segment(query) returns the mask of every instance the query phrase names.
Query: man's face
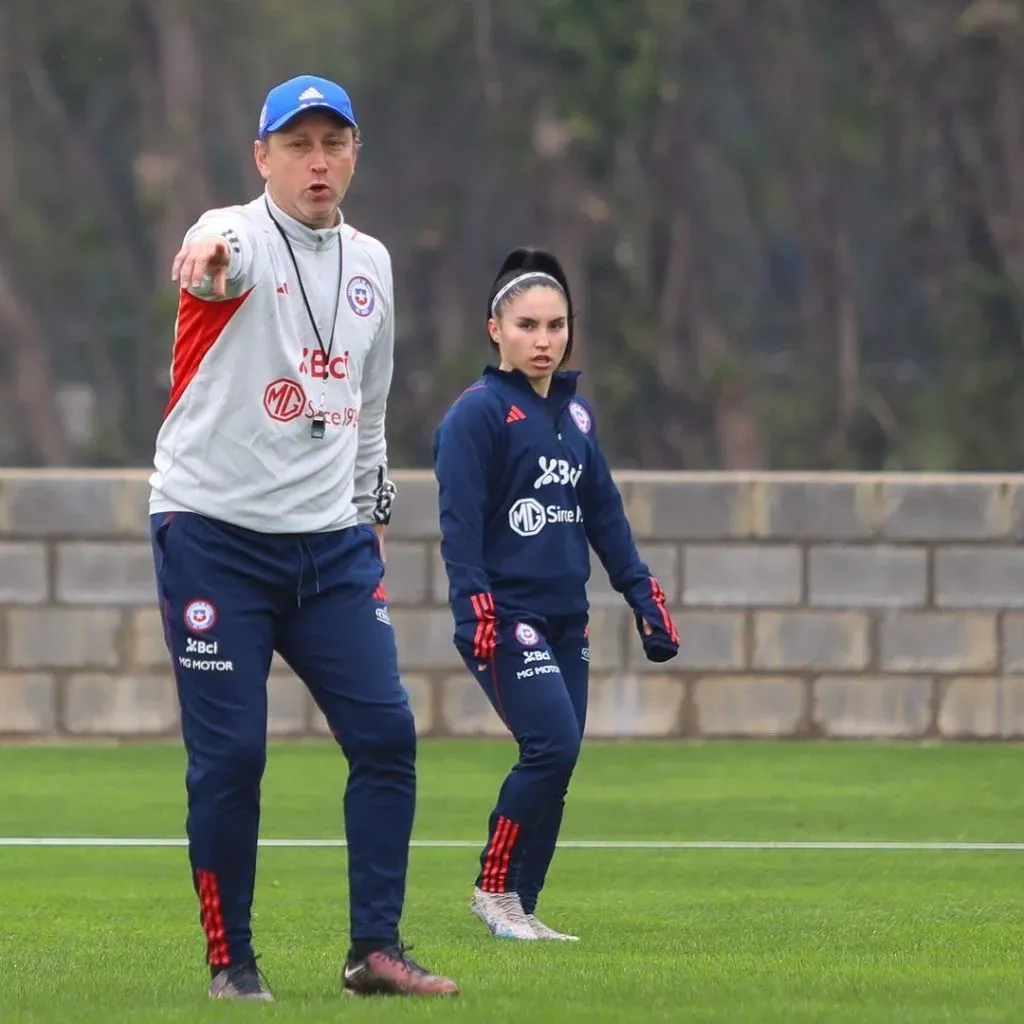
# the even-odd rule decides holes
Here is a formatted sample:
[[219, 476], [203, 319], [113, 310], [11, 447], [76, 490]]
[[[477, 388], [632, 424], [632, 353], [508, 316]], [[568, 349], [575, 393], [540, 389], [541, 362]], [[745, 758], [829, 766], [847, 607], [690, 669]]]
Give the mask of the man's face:
[[336, 222], [337, 208], [347, 191], [353, 176], [358, 152], [353, 128], [329, 112], [312, 110], [295, 118], [282, 129], [255, 143], [255, 157], [258, 169], [268, 185], [272, 198], [288, 214], [311, 227], [320, 228], [331, 226]]

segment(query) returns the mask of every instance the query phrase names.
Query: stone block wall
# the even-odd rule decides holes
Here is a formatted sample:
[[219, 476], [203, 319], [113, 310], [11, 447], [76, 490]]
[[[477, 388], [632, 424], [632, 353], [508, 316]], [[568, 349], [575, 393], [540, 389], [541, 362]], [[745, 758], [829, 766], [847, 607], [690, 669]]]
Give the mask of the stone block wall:
[[[646, 663], [626, 605], [610, 588], [595, 556], [591, 592], [591, 708], [587, 733], [596, 737], [867, 737], [1013, 739], [1024, 735], [1024, 477], [626, 473], [617, 475], [641, 549], [666, 591], [683, 640], [681, 655], [665, 666]], [[155, 605], [143, 472], [0, 472], [0, 738], [153, 737], [177, 735], [177, 713], [170, 666]], [[455, 654], [438, 545], [435, 492], [430, 472], [396, 473], [400, 493], [389, 537], [387, 583], [403, 672], [423, 735], [500, 735], [503, 729]], [[324, 735], [325, 725], [300, 683], [277, 661], [270, 682], [270, 731], [279, 736]]]

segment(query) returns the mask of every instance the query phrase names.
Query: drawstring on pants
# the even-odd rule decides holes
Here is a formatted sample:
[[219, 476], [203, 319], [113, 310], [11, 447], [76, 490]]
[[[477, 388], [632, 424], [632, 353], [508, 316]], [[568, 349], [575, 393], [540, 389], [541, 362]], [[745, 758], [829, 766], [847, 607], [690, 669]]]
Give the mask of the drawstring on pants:
[[316, 594], [320, 594], [320, 584], [318, 568], [311, 550], [304, 539], [300, 543], [300, 551], [298, 581], [297, 586], [297, 606], [301, 608], [301, 594], [303, 581], [304, 555], [308, 555], [313, 571]]

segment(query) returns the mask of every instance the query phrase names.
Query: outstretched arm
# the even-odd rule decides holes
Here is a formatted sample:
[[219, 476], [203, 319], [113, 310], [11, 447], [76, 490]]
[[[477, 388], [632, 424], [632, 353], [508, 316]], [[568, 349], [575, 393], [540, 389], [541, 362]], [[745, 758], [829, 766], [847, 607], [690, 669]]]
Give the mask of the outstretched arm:
[[171, 278], [196, 298], [214, 301], [237, 297], [254, 284], [255, 249], [250, 222], [241, 214], [229, 209], [207, 211], [188, 231], [172, 263]]

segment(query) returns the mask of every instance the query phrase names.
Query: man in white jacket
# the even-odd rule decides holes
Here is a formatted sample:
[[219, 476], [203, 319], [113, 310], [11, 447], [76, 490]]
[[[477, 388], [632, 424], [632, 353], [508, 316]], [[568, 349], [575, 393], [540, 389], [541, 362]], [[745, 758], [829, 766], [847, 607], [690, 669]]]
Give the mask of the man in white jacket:
[[350, 944], [342, 972], [342, 988], [350, 994], [454, 994], [458, 986], [429, 972], [407, 956], [399, 936], [415, 801], [416, 728], [401, 679], [383, 584], [383, 534], [396, 492], [387, 475], [385, 412], [393, 372], [394, 300], [390, 255], [383, 244], [346, 224], [339, 207], [355, 172], [360, 136], [349, 97], [338, 84], [305, 75], [271, 89], [262, 112], [253, 151], [266, 191], [245, 205], [207, 211], [187, 233], [171, 270], [180, 287], [169, 400], [156, 445], [149, 506], [158, 593], [177, 684], [186, 750], [189, 852], [215, 998], [273, 999], [255, 963], [251, 927], [262, 775], [266, 758], [267, 678], [275, 649], [309, 688], [350, 764], [344, 805], [349, 864]]

